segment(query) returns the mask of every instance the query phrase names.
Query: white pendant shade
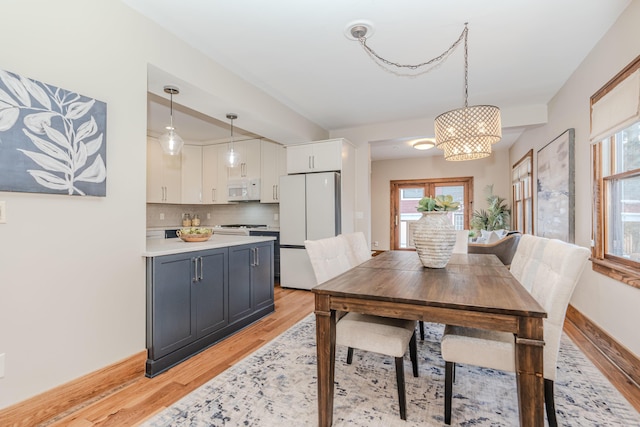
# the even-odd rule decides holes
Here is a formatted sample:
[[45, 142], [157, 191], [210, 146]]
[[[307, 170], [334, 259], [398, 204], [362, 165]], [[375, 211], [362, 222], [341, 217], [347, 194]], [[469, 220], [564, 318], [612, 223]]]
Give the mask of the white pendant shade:
[[180, 136], [176, 133], [174, 127], [167, 127], [167, 131], [160, 136], [159, 141], [162, 148], [165, 153], [171, 155], [175, 155], [179, 154], [184, 144], [184, 142]]
[[487, 105], [478, 105], [450, 111], [442, 114], [435, 119], [435, 126], [436, 146], [444, 150], [445, 160], [458, 161], [478, 159], [490, 156], [491, 152], [491, 145], [500, 141], [502, 136], [500, 111], [498, 107]]

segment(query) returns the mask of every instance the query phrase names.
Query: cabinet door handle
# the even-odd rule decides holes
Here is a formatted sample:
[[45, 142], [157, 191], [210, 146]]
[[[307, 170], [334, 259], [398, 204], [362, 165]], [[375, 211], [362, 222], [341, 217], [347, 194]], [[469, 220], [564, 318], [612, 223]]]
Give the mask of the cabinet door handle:
[[312, 169], [312, 156], [308, 156], [308, 163], [309, 169]]
[[315, 169], [315, 156], [316, 155], [312, 156], [312, 161], [313, 169]]
[[192, 260], [194, 267], [192, 282], [194, 282], [194, 283], [198, 281], [198, 258], [196, 257], [197, 258], [192, 258]]
[[215, 188], [212, 188], [211, 191], [211, 198], [212, 202], [215, 201]]
[[198, 257], [199, 262], [200, 266], [200, 272], [199, 276], [198, 281], [202, 281], [203, 279], [203, 259], [202, 257]]
[[258, 248], [254, 247], [252, 249], [251, 247], [252, 259], [251, 266], [256, 267], [254, 266], [259, 266], [259, 255]]
[[273, 185], [272, 188], [272, 196], [273, 200], [277, 200], [277, 198], [276, 185]]

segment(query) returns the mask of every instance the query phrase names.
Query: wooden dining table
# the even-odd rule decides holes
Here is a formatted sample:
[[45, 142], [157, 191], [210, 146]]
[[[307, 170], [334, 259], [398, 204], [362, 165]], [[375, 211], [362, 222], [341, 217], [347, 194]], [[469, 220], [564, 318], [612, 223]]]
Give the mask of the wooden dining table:
[[515, 357], [520, 426], [544, 426], [543, 362], [543, 322], [546, 312], [495, 255], [473, 254], [453, 254], [445, 268], [435, 269], [423, 267], [415, 251], [387, 251], [313, 288], [316, 320], [319, 427], [332, 426], [333, 416], [336, 328], [336, 311], [356, 312], [387, 317], [409, 319], [480, 328], [513, 333], [516, 347]]

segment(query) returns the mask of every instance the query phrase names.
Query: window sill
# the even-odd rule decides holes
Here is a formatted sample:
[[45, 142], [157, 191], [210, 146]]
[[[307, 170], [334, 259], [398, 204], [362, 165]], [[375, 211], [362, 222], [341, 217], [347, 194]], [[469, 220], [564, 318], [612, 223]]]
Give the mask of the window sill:
[[638, 271], [626, 266], [608, 260], [591, 258], [593, 271], [603, 274], [613, 279], [624, 283], [630, 286], [640, 289], [640, 275]]

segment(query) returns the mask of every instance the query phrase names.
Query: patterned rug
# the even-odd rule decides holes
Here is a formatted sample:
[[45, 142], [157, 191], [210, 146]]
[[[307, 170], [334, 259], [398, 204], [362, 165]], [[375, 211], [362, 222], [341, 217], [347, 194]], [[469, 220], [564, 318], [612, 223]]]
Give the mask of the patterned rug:
[[[274, 340], [165, 410], [142, 424], [146, 427], [177, 426], [317, 426], [317, 399], [315, 336], [315, 317], [310, 315]], [[439, 343], [443, 325], [425, 323], [425, 341], [418, 340], [419, 378], [412, 377], [409, 358], [405, 355], [405, 368], [407, 403], [407, 421], [402, 421], [399, 416], [393, 358], [356, 350], [352, 365], [346, 365], [346, 348], [337, 347], [336, 354], [334, 413], [334, 426], [388, 427], [443, 426], [444, 363], [440, 356]], [[640, 426], [640, 415], [616, 390], [568, 338], [563, 335], [555, 388], [557, 417], [560, 426]], [[460, 365], [457, 369], [453, 400], [452, 425], [469, 426], [518, 426], [516, 384], [514, 374]]]

